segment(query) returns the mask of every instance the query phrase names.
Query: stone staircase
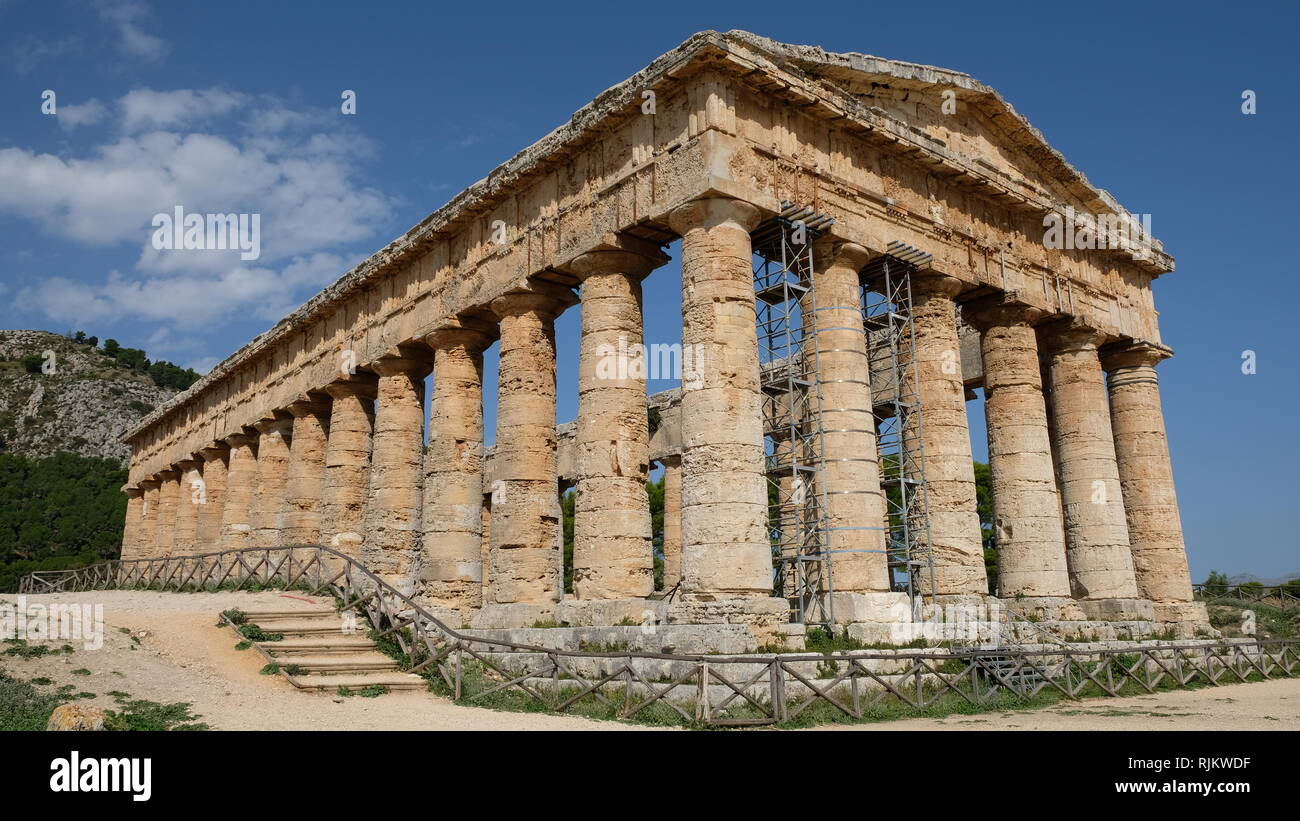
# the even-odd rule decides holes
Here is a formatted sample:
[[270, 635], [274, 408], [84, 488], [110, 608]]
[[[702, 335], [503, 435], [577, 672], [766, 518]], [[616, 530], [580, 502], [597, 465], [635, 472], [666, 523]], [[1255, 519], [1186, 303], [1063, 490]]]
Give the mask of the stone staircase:
[[419, 676], [400, 671], [397, 662], [377, 649], [375, 642], [368, 637], [369, 623], [362, 617], [355, 618], [353, 631], [347, 630], [342, 616], [334, 609], [314, 609], [246, 611], [247, 624], [256, 624], [264, 631], [282, 634], [283, 640], [254, 642], [254, 646], [268, 661], [279, 665], [281, 674], [298, 689], [328, 691], [344, 688], [355, 691], [373, 687], [383, 687], [389, 690], [414, 690], [426, 688], [426, 681]]

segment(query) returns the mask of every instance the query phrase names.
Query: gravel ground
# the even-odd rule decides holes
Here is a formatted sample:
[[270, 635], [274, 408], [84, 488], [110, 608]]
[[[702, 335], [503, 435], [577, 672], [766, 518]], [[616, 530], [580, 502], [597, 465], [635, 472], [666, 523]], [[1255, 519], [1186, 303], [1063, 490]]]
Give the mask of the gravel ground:
[[[112, 709], [117, 706], [108, 691], [126, 692], [133, 698], [165, 703], [191, 702], [193, 712], [214, 729], [245, 730], [621, 730], [641, 728], [614, 722], [599, 722], [571, 716], [503, 712], [456, 705], [431, 693], [414, 691], [389, 693], [375, 698], [349, 697], [299, 691], [281, 677], [260, 675], [264, 660], [255, 650], [235, 651], [236, 638], [230, 629], [215, 627], [220, 612], [228, 608], [285, 610], [333, 605], [332, 600], [278, 592], [244, 593], [233, 592], [184, 594], [137, 591], [100, 591], [26, 596], [27, 602], [103, 604], [105, 625], [103, 645], [99, 650], [84, 649], [82, 641], [53, 641], [51, 645], [73, 644], [74, 653], [25, 659], [0, 655], [0, 667], [25, 681], [42, 676], [53, 680], [50, 691], [66, 683], [98, 697], [79, 701]], [[16, 594], [4, 594], [0, 600], [14, 603]], [[90, 675], [73, 674], [76, 669], [89, 669]]]
[[[0, 655], [0, 667], [23, 679], [52, 678], [51, 690], [67, 683], [97, 696], [85, 702], [115, 708], [110, 691], [126, 692], [133, 698], [167, 703], [190, 702], [199, 719], [216, 729], [469, 730], [620, 730], [647, 728], [568, 716], [503, 712], [455, 705], [428, 692], [393, 692], [376, 698], [346, 697], [299, 691], [281, 677], [260, 675], [264, 661], [254, 650], [236, 651], [233, 632], [215, 626], [219, 612], [228, 608], [287, 610], [331, 605], [333, 600], [277, 592], [184, 594], [132, 591], [27, 595], [27, 602], [103, 604], [105, 624], [103, 648], [86, 650], [80, 641], [52, 641], [53, 646], [71, 643], [74, 653], [27, 659]], [[1197, 729], [1300, 730], [1300, 678], [1150, 695], [1066, 703], [1039, 710], [826, 727], [837, 730], [899, 730], [922, 729], [977, 730], [1051, 729], [1070, 730], [1180, 730]], [[15, 602], [15, 594], [5, 594], [0, 601]], [[90, 670], [89, 676], [72, 673], [78, 669]]]

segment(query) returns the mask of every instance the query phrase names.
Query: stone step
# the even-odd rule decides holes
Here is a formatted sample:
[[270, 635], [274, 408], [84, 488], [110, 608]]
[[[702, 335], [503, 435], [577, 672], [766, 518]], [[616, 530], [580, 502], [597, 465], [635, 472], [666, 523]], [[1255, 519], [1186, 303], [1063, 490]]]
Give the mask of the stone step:
[[263, 626], [267, 623], [287, 620], [292, 621], [299, 621], [339, 619], [339, 613], [333, 609], [304, 609], [300, 610], [280, 611], [243, 611], [247, 618], [248, 622], [256, 623]]
[[345, 673], [334, 675], [311, 674], [298, 676], [285, 676], [293, 685], [301, 689], [324, 690], [333, 691], [340, 687], [346, 687], [355, 691], [371, 686], [382, 686], [394, 690], [406, 690], [425, 689], [427, 685], [426, 680], [417, 675], [397, 672], [377, 672], [373, 673]]
[[377, 672], [390, 672], [397, 671], [397, 664], [393, 659], [378, 652], [372, 651], [365, 653], [352, 653], [344, 655], [333, 655], [325, 654], [282, 657], [278, 662], [282, 668], [294, 665], [308, 672], [354, 673]]
[[280, 641], [256, 643], [259, 648], [277, 657], [292, 657], [300, 655], [341, 655], [361, 653], [372, 651], [375, 646], [373, 641], [363, 635], [355, 635], [305, 636], [286, 638]]
[[312, 621], [293, 621], [273, 622], [265, 624], [254, 622], [265, 631], [279, 633], [285, 636], [316, 636], [349, 637], [358, 636], [365, 637], [365, 632], [344, 633], [342, 621], [336, 618], [332, 622], [323, 619]]

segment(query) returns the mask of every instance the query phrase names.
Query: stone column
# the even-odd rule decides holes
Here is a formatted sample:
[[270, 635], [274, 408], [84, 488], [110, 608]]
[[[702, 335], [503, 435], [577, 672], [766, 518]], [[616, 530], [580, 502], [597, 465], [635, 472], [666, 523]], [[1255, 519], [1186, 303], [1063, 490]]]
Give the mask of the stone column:
[[[912, 311], [917, 383], [905, 387], [921, 406], [921, 432], [936, 589], [937, 594], [988, 594], [979, 516], [954, 297], [965, 287], [956, 278], [931, 272], [917, 272], [911, 279]], [[916, 429], [904, 429], [906, 448], [915, 448]], [[922, 589], [928, 591], [929, 577], [922, 577]]]
[[222, 549], [222, 522], [228, 477], [228, 463], [230, 448], [223, 442], [217, 442], [212, 445], [199, 451], [203, 459], [204, 504], [200, 507], [197, 535], [198, 553], [216, 552]]
[[648, 421], [646, 407], [646, 361], [643, 339], [641, 280], [666, 259], [662, 254], [646, 255], [627, 251], [601, 250], [579, 256], [570, 266], [582, 279], [578, 414], [575, 435], [576, 489], [573, 564], [573, 590], [578, 599], [641, 599], [653, 592], [653, 552], [649, 503], [645, 485], [648, 477]]
[[156, 478], [143, 479], [139, 484], [143, 492], [142, 519], [140, 532], [136, 548], [131, 558], [136, 559], [149, 559], [153, 554], [158, 526], [158, 516], [160, 489], [160, 483]]
[[423, 433], [423, 380], [430, 370], [428, 359], [418, 354], [407, 357], [381, 358], [370, 366], [379, 376], [375, 406], [374, 431], [367, 504], [364, 521], [366, 538], [362, 550], [363, 564], [402, 591], [413, 589], [412, 572], [419, 557], [419, 538], [421, 530], [421, 501]]
[[201, 462], [197, 460], [182, 460], [176, 464], [180, 471], [178, 494], [176, 504], [176, 533], [171, 555], [194, 555], [197, 551], [197, 527], [203, 478], [198, 469]]
[[372, 440], [373, 408], [376, 381], [373, 375], [360, 374], [349, 380], [332, 383], [324, 389], [332, 398], [326, 454], [325, 488], [322, 503], [322, 541], [353, 559], [361, 560], [361, 547], [364, 541], [364, 516]]
[[170, 556], [175, 543], [176, 529], [177, 503], [180, 491], [180, 471], [170, 467], [155, 474], [160, 482], [157, 526], [152, 554], [152, 558], [165, 558]]
[[287, 409], [293, 418], [285, 493], [284, 525], [282, 533], [283, 543], [289, 545], [319, 544], [321, 540], [321, 512], [325, 481], [325, 459], [327, 440], [328, 403], [305, 400], [301, 400], [290, 404]]
[[259, 434], [258, 444], [256, 490], [253, 502], [252, 523], [252, 542], [255, 547], [275, 547], [282, 545], [281, 534], [284, 520], [285, 492], [289, 459], [289, 441], [292, 431], [292, 420], [286, 416], [275, 415], [258, 421], [254, 425]]
[[257, 436], [250, 433], [239, 433], [224, 439], [230, 448], [225, 499], [222, 515], [221, 538], [221, 550], [243, 549], [252, 546], [252, 529], [251, 516], [257, 481]]
[[664, 567], [663, 576], [663, 591], [668, 592], [681, 581], [681, 462], [680, 457], [674, 456], [661, 459], [664, 468], [663, 533], [662, 546]]
[[996, 300], [967, 306], [965, 317], [981, 330], [981, 346], [984, 369], [989, 453], [1001, 597], [1069, 597], [1070, 589], [1060, 512], [1040, 370], [1036, 333], [1032, 325], [1043, 313], [1016, 301]]
[[437, 331], [425, 340], [434, 350], [433, 391], [431, 399], [423, 504], [422, 566], [420, 584], [420, 600], [434, 606], [460, 609], [463, 615], [483, 604], [483, 568], [483, 414], [482, 391], [483, 352], [493, 338], [482, 330], [460, 328]]
[[771, 596], [773, 573], [767, 526], [767, 503], [750, 233], [761, 217], [755, 206], [734, 199], [716, 198], [691, 201], [669, 214], [669, 223], [682, 237], [683, 345], [691, 360], [691, 370], [683, 374], [681, 406], [682, 464], [682, 554], [683, 598], [697, 601]]
[[[836, 592], [883, 592], [891, 589], [882, 523], [887, 509], [881, 485], [866, 336], [862, 316], [859, 273], [869, 260], [867, 249], [852, 243], [829, 240], [818, 243], [813, 250], [814, 268], [812, 279], [817, 309], [810, 322], [816, 328], [823, 435], [823, 479], [828, 518], [828, 547], [831, 552], [832, 585]], [[809, 492], [821, 492], [823, 488], [810, 488]]]
[[1075, 598], [1093, 600], [1138, 598], [1117, 463], [1106, 388], [1096, 348], [1103, 337], [1098, 331], [1070, 322], [1043, 330], [1041, 337], [1048, 355], [1049, 391], [1053, 433], [1061, 493], [1071, 587]]
[[1155, 365], [1173, 354], [1169, 348], [1152, 342], [1109, 345], [1102, 350], [1101, 362], [1108, 374], [1109, 405], [1120, 480], [1139, 595], [1155, 603], [1157, 620], [1172, 622], [1205, 621], [1204, 603], [1194, 602], [1177, 501]]
[[497, 425], [494, 470], [497, 482], [493, 488], [489, 551], [492, 600], [497, 604], [551, 605], [562, 598], [562, 580], [559, 573], [555, 547], [559, 524], [555, 415], [555, 356], [553, 320], [564, 307], [549, 295], [528, 293], [507, 295], [491, 303], [500, 323], [500, 350]]
[[145, 532], [143, 511], [144, 505], [144, 490], [138, 487], [128, 486], [123, 489], [128, 499], [123, 531], [123, 537], [120, 555], [121, 560], [139, 559], [141, 535]]

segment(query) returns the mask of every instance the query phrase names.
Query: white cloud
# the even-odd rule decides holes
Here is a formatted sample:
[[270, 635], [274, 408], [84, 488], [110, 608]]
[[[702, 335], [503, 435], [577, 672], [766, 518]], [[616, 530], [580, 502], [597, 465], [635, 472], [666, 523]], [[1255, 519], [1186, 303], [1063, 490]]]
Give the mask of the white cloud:
[[103, 121], [109, 114], [108, 108], [97, 99], [92, 99], [84, 103], [68, 105], [63, 103], [57, 107], [57, 119], [61, 127], [70, 130], [85, 125], [90, 125]]
[[207, 119], [220, 117], [230, 112], [244, 101], [243, 95], [217, 89], [160, 91], [149, 89], [137, 89], [126, 94], [120, 101], [123, 130], [129, 133], [150, 129], [168, 129], [188, 126]]
[[59, 57], [73, 50], [78, 44], [77, 38], [71, 37], [53, 41], [40, 39], [34, 35], [29, 34], [14, 41], [9, 48], [9, 54], [14, 72], [20, 75], [30, 74], [42, 63], [50, 59]]
[[153, 61], [161, 59], [168, 50], [167, 44], [162, 39], [143, 30], [140, 23], [151, 14], [150, 6], [138, 0], [97, 0], [94, 4], [101, 20], [112, 27], [117, 36], [117, 49], [128, 56]]

